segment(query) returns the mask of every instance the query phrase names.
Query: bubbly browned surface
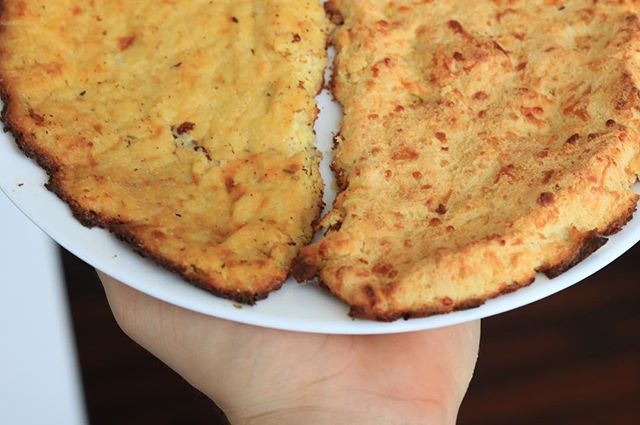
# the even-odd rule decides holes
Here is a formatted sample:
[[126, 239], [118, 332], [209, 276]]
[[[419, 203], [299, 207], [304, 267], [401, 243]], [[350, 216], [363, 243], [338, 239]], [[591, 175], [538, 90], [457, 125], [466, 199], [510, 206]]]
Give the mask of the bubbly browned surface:
[[445, 312], [479, 305], [486, 299], [530, 283], [538, 271], [562, 272], [602, 245], [601, 235], [618, 230], [634, 212], [638, 197], [628, 188], [637, 178], [640, 57], [638, 2], [625, 1], [393, 1], [331, 0], [329, 7], [333, 22], [344, 22], [332, 39], [338, 50], [333, 90], [345, 113], [333, 162], [342, 188], [333, 210], [321, 223], [330, 230], [323, 240], [303, 249], [295, 271], [302, 277], [318, 276], [325, 287], [352, 306], [352, 315], [386, 320]]
[[316, 115], [314, 97], [321, 86], [329, 24], [317, 0], [217, 1], [82, 1], [4, 0], [0, 28], [0, 76], [7, 109], [4, 119], [23, 149], [51, 173], [50, 187], [71, 205], [74, 212], [86, 225], [102, 225], [133, 244], [136, 249], [211, 291], [241, 301], [251, 302], [278, 287], [286, 277], [292, 259], [311, 236], [311, 223], [319, 213], [322, 188], [312, 126]]

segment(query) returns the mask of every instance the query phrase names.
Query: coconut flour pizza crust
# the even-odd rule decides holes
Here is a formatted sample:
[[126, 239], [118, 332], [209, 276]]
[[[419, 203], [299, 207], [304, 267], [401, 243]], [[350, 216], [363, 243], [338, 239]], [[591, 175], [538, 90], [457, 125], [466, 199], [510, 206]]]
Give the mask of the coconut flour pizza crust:
[[631, 218], [639, 198], [629, 187], [638, 177], [640, 90], [640, 5], [630, 1], [407, 1], [330, 0], [328, 8], [331, 19], [341, 25], [332, 39], [338, 51], [332, 90], [344, 109], [344, 119], [336, 142], [334, 166], [341, 190], [332, 211], [320, 223], [328, 232], [322, 240], [302, 249], [293, 271], [300, 281], [315, 277], [335, 295], [351, 305], [352, 316], [386, 320], [429, 315], [477, 306], [488, 299], [531, 283], [539, 270], [555, 277], [598, 248]]
[[4, 121], [25, 153], [37, 160], [51, 176], [49, 187], [70, 205], [76, 217], [86, 225], [105, 227], [133, 245], [135, 249], [211, 292], [242, 302], [253, 302], [282, 285], [297, 250], [312, 238], [312, 221], [320, 215], [322, 185], [312, 127], [317, 113], [314, 97], [321, 87], [330, 24], [317, 0], [215, 1], [85, 1], [3, 0], [0, 22], [0, 77], [5, 106]]
[[[351, 306], [353, 316], [384, 320], [437, 314], [479, 305], [487, 299], [531, 283], [539, 270], [556, 276], [597, 249], [632, 216], [638, 197], [629, 189], [640, 169], [639, 19], [634, 1], [398, 1], [332, 0], [327, 7], [329, 19], [340, 26], [332, 38], [338, 50], [333, 89], [346, 114], [336, 143], [334, 167], [341, 190], [333, 210], [320, 223], [328, 232], [322, 241], [302, 249], [292, 271], [301, 281], [314, 278]], [[317, 113], [313, 100], [321, 85], [330, 24], [317, 0], [112, 2], [3, 0], [0, 21], [0, 87], [5, 103], [4, 121], [23, 150], [50, 173], [50, 188], [68, 203], [76, 217], [88, 226], [103, 226], [167, 268], [218, 295], [251, 303], [281, 286], [297, 253], [311, 239], [312, 223], [319, 215], [322, 188], [312, 126]]]

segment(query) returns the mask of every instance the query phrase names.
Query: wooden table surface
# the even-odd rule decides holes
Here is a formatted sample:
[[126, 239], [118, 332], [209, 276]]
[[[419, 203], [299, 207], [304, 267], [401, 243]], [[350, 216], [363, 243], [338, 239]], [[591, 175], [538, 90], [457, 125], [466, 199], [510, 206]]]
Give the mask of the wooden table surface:
[[[640, 266], [640, 245], [599, 273], [559, 294], [518, 310], [484, 320], [479, 361], [475, 376], [461, 411], [458, 425], [529, 425], [540, 424], [563, 425], [640, 425], [640, 279], [636, 276]], [[63, 256], [68, 282], [68, 290], [89, 415], [92, 424], [226, 424], [224, 418], [207, 398], [192, 388], [166, 366], [124, 336], [113, 320], [100, 285], [92, 269], [65, 252]]]

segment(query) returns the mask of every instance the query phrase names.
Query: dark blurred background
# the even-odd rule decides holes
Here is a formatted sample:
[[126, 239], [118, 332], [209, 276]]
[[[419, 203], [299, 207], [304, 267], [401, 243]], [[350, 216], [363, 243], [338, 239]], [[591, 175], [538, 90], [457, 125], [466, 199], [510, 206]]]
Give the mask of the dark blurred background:
[[[637, 276], [640, 249], [638, 245], [614, 263], [590, 278], [558, 294], [529, 306], [484, 320], [480, 355], [476, 374], [461, 410], [459, 425], [528, 425], [541, 424], [564, 425], [640, 425], [640, 280]], [[163, 364], [126, 337], [117, 327], [93, 269], [65, 251], [63, 255], [72, 315], [88, 411], [91, 424], [226, 424], [224, 417], [205, 396], [195, 390]]]

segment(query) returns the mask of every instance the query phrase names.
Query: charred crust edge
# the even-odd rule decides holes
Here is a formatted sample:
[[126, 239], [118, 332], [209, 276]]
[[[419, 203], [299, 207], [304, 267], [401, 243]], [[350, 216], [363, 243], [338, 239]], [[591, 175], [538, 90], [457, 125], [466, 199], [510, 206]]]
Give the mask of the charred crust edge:
[[609, 224], [604, 231], [598, 232], [594, 230], [586, 234], [580, 243], [576, 246], [571, 255], [556, 265], [541, 270], [548, 278], [554, 278], [559, 276], [581, 262], [608, 242], [608, 239], [604, 236], [609, 236], [619, 232], [632, 218], [636, 209], [635, 205], [626, 211], [620, 216]]
[[585, 259], [601, 247], [607, 243], [608, 239], [599, 235], [595, 232], [590, 232], [577, 247], [573, 250], [572, 254], [559, 263], [551, 267], [539, 270], [551, 279], [559, 276], [573, 267]]
[[315, 267], [312, 266], [307, 263], [302, 255], [299, 254], [293, 259], [290, 270], [290, 274], [294, 279], [300, 283], [303, 283], [315, 279], [318, 275], [319, 270]]
[[[514, 282], [505, 286], [499, 290], [495, 292], [485, 296], [477, 298], [472, 298], [447, 306], [442, 305], [442, 308], [434, 307], [428, 307], [414, 310], [398, 311], [387, 313], [376, 313], [360, 306], [351, 306], [349, 314], [352, 318], [357, 319], [375, 320], [385, 322], [392, 322], [401, 319], [407, 320], [413, 318], [419, 318], [426, 317], [438, 314], [445, 314], [457, 311], [475, 308], [480, 306], [490, 299], [512, 292], [529, 285], [534, 282], [535, 277], [531, 277], [520, 282]], [[326, 288], [325, 283], [320, 285]]]

